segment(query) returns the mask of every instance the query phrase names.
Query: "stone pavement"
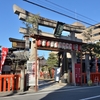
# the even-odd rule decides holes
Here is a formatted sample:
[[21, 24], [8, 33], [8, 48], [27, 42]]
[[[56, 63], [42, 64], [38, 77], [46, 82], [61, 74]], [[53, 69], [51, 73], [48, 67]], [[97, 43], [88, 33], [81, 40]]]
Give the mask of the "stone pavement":
[[40, 92], [53, 90], [65, 89], [66, 88], [67, 89], [81, 87], [79, 86], [74, 86], [68, 85], [65, 83], [54, 83], [54, 84], [47, 87], [43, 88], [39, 90]]
[[[80, 86], [71, 86], [64, 83], [57, 83], [53, 81], [51, 81], [40, 85], [38, 91], [37, 92], [51, 91], [55, 90], [54, 91], [59, 89], [63, 89], [66, 88], [67, 89], [72, 88], [76, 88]], [[0, 97], [10, 96], [17, 95], [23, 95], [33, 93], [37, 93], [33, 90], [35, 89], [31, 89], [27, 91], [24, 91], [20, 92], [22, 91], [12, 92], [14, 91], [6, 92], [2, 92], [0, 93]]]

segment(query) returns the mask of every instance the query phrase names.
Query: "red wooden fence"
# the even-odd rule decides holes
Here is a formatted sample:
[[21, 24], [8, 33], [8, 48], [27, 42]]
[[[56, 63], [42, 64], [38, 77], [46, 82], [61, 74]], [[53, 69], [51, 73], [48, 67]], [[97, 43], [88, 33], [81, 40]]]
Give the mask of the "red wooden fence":
[[[90, 73], [90, 81], [91, 79], [93, 83], [98, 82], [100, 83], [100, 73], [99, 72], [97, 73]], [[86, 73], [82, 73], [82, 83], [86, 84]], [[70, 83], [72, 83], [72, 73], [70, 73]]]
[[[0, 92], [6, 91], [10, 91], [19, 90], [20, 88], [20, 79], [21, 75], [19, 74], [15, 75], [11, 74], [13, 75], [0, 75]], [[100, 73], [90, 73], [90, 79], [91, 79], [93, 83], [98, 82], [100, 83]], [[82, 83], [86, 84], [86, 73], [82, 73]], [[72, 82], [72, 73], [70, 73], [70, 82]]]
[[6, 91], [10, 91], [19, 90], [20, 86], [20, 77], [22, 76], [18, 75], [0, 75], [0, 92]]

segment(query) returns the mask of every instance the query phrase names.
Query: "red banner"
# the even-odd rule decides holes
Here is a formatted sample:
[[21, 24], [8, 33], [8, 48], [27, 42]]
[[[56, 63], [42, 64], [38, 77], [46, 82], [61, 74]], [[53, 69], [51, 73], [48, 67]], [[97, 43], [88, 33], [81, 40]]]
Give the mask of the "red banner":
[[80, 84], [81, 82], [81, 64], [77, 64], [76, 62], [75, 67], [75, 78], [76, 84]]
[[2, 50], [1, 55], [0, 68], [0, 74], [2, 71], [2, 66], [3, 66], [8, 52], [8, 48], [3, 47]]

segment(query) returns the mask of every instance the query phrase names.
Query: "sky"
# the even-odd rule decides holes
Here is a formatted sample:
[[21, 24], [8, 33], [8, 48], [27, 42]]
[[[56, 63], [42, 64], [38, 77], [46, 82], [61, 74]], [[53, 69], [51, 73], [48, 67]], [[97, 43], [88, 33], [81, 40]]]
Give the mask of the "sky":
[[[22, 0], [0, 0], [0, 13], [1, 11], [0, 18], [0, 45], [3, 47], [11, 48], [12, 46], [11, 42], [9, 40], [10, 36], [11, 38], [22, 39], [23, 39], [23, 34], [19, 33], [19, 28], [23, 26], [21, 19], [20, 21], [17, 15], [15, 13], [14, 15], [13, 6], [15, 4], [23, 9], [28, 11], [34, 14], [38, 14], [43, 17], [57, 21], [59, 21], [63, 22], [67, 24], [72, 24], [78, 20], [75, 20], [61, 15], [45, 9], [39, 7], [28, 3]], [[88, 23], [91, 25], [94, 25], [100, 22], [100, 0], [28, 0], [44, 6], [57, 11], [72, 17]], [[48, 52], [46, 51], [38, 51], [38, 55], [40, 56], [44, 56], [46, 59], [48, 56]], [[47, 31], [45, 32], [53, 33], [53, 31], [52, 29], [40, 27], [42, 31]], [[60, 7], [54, 5], [50, 3], [51, 2], [60, 6]], [[82, 23], [88, 27], [89, 25]], [[82, 15], [86, 17], [79, 16]], [[60, 8], [63, 7], [64, 9]], [[88, 17], [89, 19], [85, 18]], [[65, 10], [68, 9], [70, 10]], [[74, 12], [69, 12], [72, 11]], [[91, 19], [93, 20], [90, 20]]]

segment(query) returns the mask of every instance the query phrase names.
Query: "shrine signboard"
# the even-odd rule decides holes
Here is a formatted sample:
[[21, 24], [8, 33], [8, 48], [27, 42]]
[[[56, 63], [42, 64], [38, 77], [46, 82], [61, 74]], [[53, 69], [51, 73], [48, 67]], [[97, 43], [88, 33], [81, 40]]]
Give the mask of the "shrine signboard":
[[76, 63], [75, 66], [75, 78], [76, 84], [81, 84], [81, 64]]
[[[26, 79], [27, 83], [26, 81], [27, 86], [35, 86], [35, 79], [36, 69], [36, 65], [35, 61], [27, 61], [27, 78]], [[37, 76], [38, 74], [38, 69], [37, 71]], [[37, 65], [37, 70], [38, 68], [38, 64]], [[38, 61], [36, 62], [38, 63]], [[38, 79], [37, 82], [38, 83]], [[38, 85], [39, 84], [37, 84], [37, 85]]]

